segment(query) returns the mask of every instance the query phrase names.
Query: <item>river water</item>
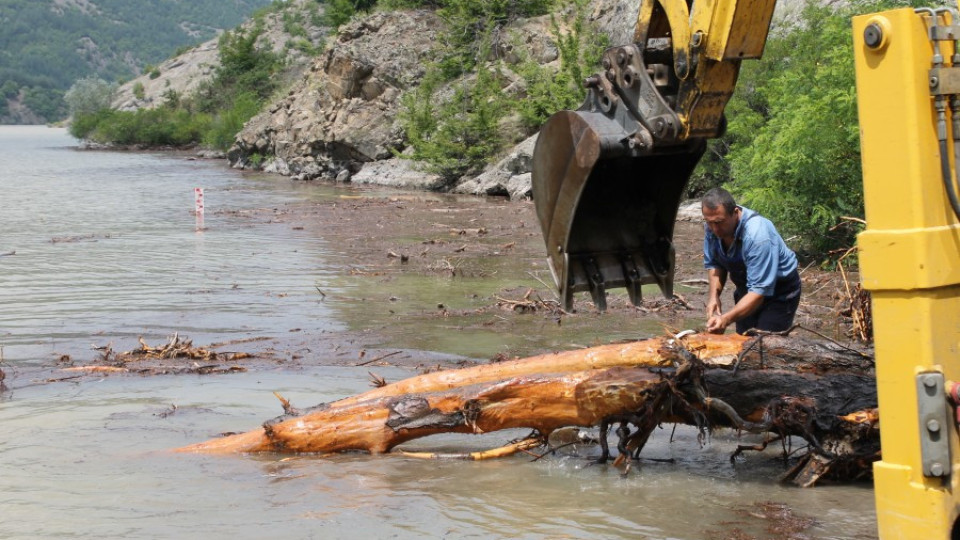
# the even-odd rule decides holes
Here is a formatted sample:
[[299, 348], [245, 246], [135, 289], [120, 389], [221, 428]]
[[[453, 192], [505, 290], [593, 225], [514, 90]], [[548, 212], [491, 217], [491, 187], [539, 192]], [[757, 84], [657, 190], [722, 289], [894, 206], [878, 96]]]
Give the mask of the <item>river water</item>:
[[[559, 538], [789, 538], [763, 510], [779, 507], [816, 522], [801, 533], [812, 538], [875, 538], [872, 488], [868, 485], [827, 486], [809, 490], [780, 486], [775, 478], [784, 468], [772, 451], [731, 466], [727, 457], [738, 441], [731, 433], [716, 433], [701, 448], [692, 429], [657, 431], [643, 453], [650, 458], [673, 458], [673, 462], [646, 461], [624, 477], [613, 467], [590, 465], [596, 449], [586, 448], [533, 462], [526, 456], [481, 463], [435, 462], [389, 456], [286, 457], [273, 455], [222, 457], [170, 454], [164, 450], [204, 440], [221, 432], [246, 430], [279, 413], [274, 390], [302, 407], [369, 389], [365, 367], [280, 367], [220, 376], [95, 377], [48, 384], [30, 378], [32, 370], [55, 363], [62, 356], [91, 358], [91, 345], [130, 350], [140, 335], [153, 344], [174, 332], [187, 333], [198, 343], [278, 335], [295, 329], [306, 334], [337, 334], [350, 326], [335, 303], [317, 302], [318, 283], [330, 294], [351, 295], [329, 288], [348, 263], [311, 230], [237, 218], [249, 210], [335, 197], [345, 188], [297, 184], [281, 178], [235, 172], [219, 162], [194, 161], [170, 154], [81, 151], [63, 130], [35, 127], [0, 127], [0, 352], [10, 388], [0, 394], [0, 538], [74, 537], [85, 538]], [[461, 436], [430, 438], [411, 447], [459, 450], [494, 446], [519, 434], [505, 433], [476, 438]], [[201, 228], [193, 212], [195, 186], [205, 189], [206, 212]], [[463, 346], [438, 342], [431, 353], [463, 354]], [[398, 367], [377, 370], [392, 381], [411, 374]]]

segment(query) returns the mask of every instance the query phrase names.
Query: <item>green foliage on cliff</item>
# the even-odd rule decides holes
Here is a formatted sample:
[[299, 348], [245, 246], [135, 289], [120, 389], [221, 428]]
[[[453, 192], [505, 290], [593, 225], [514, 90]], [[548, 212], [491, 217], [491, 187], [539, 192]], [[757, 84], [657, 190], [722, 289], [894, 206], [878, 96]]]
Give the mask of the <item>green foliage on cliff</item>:
[[324, 13], [322, 17], [322, 22], [326, 25], [336, 28], [347, 22], [358, 13], [366, 12], [377, 5], [377, 0], [320, 0], [324, 5]]
[[[502, 128], [511, 116], [517, 116], [527, 130], [522, 136], [531, 135], [553, 111], [574, 106], [584, 98], [578, 82], [584, 70], [594, 69], [604, 43], [597, 33], [586, 32], [586, 0], [576, 0], [556, 3], [573, 14], [569, 30], [562, 30], [556, 19], [552, 19], [552, 34], [560, 59], [560, 71], [542, 66], [529, 58], [517, 65], [507, 65], [503, 59], [493, 60], [493, 35], [504, 35], [504, 24], [512, 19], [544, 14], [556, 4], [547, 0], [476, 2], [447, 0], [438, 12], [449, 23], [438, 40], [440, 44], [437, 61], [430, 66], [424, 84], [404, 97], [400, 121], [411, 146], [413, 158], [426, 162], [432, 171], [452, 180], [461, 176], [476, 173], [508, 145], [517, 142], [510, 131]], [[506, 70], [515, 71], [524, 79], [525, 90], [509, 95], [505, 90], [509, 82]], [[416, 4], [415, 0], [392, 0], [391, 4]], [[510, 42], [506, 37], [499, 46]]]
[[506, 101], [500, 89], [499, 73], [482, 68], [472, 80], [466, 80], [454, 85], [452, 95], [445, 99], [439, 99], [437, 95], [440, 85], [437, 77], [431, 77], [415, 90], [406, 94], [403, 101], [404, 110], [401, 116], [406, 135], [414, 151], [413, 157], [427, 163], [432, 171], [450, 180], [455, 180], [464, 174], [481, 169], [502, 146], [504, 140], [497, 126], [503, 115]]
[[53, 121], [64, 117], [66, 109], [60, 98], [74, 81], [89, 76], [115, 81], [131, 77], [147, 64], [160, 62], [184, 45], [199, 43], [215, 36], [217, 29], [233, 28], [256, 9], [272, 4], [270, 0], [231, 0], [228, 6], [221, 0], [97, 0], [93, 2], [73, 2], [50, 0], [0, 0], [0, 82], [16, 84], [17, 94], [22, 91], [25, 103], [44, 120]]
[[515, 105], [525, 125], [534, 132], [556, 111], [578, 108], [584, 98], [583, 80], [598, 69], [602, 53], [609, 45], [607, 36], [589, 29], [587, 24], [586, 1], [578, 0], [571, 3], [573, 17], [568, 31], [562, 30], [555, 15], [551, 16], [551, 36], [556, 44], [560, 63], [558, 71], [529, 59], [517, 69], [526, 82], [526, 96]]

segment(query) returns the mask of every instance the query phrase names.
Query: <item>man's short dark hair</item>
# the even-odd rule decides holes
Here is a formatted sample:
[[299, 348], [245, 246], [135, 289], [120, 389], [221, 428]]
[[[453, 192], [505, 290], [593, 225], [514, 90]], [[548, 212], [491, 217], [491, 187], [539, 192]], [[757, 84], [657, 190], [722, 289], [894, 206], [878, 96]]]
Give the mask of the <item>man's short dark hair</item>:
[[702, 206], [712, 210], [722, 206], [725, 210], [726, 214], [732, 214], [736, 208], [736, 204], [731, 194], [725, 189], [717, 187], [709, 190], [702, 198], [701, 202]]

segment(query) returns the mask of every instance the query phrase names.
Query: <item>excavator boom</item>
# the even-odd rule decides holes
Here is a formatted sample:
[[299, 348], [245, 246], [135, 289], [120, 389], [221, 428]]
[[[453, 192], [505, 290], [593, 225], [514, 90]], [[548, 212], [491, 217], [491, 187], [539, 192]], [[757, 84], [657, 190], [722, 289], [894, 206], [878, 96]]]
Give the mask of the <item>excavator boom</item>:
[[706, 147], [706, 140], [722, 135], [725, 125], [723, 110], [734, 89], [742, 59], [761, 56], [774, 7], [775, 0], [646, 0], [640, 5], [634, 43], [607, 49], [602, 58], [603, 71], [585, 80], [587, 95], [579, 110], [555, 113], [543, 126], [533, 156], [533, 194], [553, 276], [565, 308], [572, 308], [574, 292], [589, 291], [599, 310], [606, 309], [606, 289], [625, 287], [635, 305], [642, 300], [641, 285], [656, 283], [667, 297], [672, 296], [674, 268], [673, 226], [684, 189]]

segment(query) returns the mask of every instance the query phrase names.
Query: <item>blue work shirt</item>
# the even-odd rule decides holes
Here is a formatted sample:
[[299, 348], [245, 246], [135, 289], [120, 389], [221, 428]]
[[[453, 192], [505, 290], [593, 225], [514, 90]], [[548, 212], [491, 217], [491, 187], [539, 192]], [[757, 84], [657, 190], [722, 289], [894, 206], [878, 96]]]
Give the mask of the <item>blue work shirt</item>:
[[770, 220], [743, 206], [737, 206], [742, 210], [734, 239], [728, 250], [724, 250], [720, 238], [713, 234], [705, 224], [704, 251], [704, 268], [709, 269], [720, 269], [725, 270], [738, 289], [756, 293], [766, 297], [773, 296], [778, 280], [786, 278], [796, 270], [798, 265], [795, 253], [787, 247], [784, 241]]

